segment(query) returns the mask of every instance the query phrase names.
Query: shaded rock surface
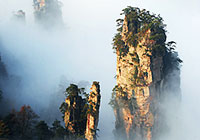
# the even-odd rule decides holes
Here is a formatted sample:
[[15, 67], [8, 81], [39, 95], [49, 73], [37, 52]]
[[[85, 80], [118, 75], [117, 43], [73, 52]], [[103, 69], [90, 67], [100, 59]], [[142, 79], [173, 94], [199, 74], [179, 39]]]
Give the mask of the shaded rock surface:
[[96, 139], [96, 133], [98, 125], [99, 117], [100, 97], [101, 99], [100, 90], [100, 86], [98, 82], [93, 82], [93, 84], [91, 88], [92, 91], [88, 94], [84, 93], [82, 93], [86, 95], [86, 99], [80, 94], [81, 90], [75, 85], [71, 85], [69, 90], [70, 90], [72, 94], [67, 97], [65, 101], [66, 105], [66, 109], [64, 117], [65, 126], [69, 133], [69, 136], [73, 139], [83, 139], [92, 140]]
[[33, 0], [34, 11], [35, 19], [36, 22], [43, 27], [49, 29], [51, 29], [55, 27], [59, 27], [59, 26], [63, 27], [62, 10], [61, 12], [62, 3], [60, 1], [56, 0]]
[[112, 98], [110, 104], [113, 106], [116, 119], [116, 125], [114, 133], [116, 135], [116, 139], [150, 140], [154, 140], [159, 138], [159, 135], [166, 126], [164, 118], [164, 114], [165, 110], [161, 107], [165, 100], [171, 97], [175, 98], [177, 102], [180, 98], [180, 72], [179, 65], [182, 61], [178, 57], [177, 53], [172, 51], [171, 46], [173, 42], [166, 44], [166, 37], [164, 27], [161, 18], [151, 14], [147, 11], [138, 9], [138, 8], [129, 7], [123, 10], [125, 16], [124, 20], [121, 19], [120, 27], [118, 30], [119, 32], [113, 40], [117, 56], [117, 73], [116, 77], [117, 81], [117, 85], [113, 90]]

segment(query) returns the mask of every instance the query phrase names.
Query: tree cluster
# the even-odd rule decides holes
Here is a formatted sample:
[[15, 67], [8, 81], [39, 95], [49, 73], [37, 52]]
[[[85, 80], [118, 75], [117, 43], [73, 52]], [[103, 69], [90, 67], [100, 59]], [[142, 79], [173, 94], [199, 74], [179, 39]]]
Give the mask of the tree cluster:
[[52, 127], [49, 127], [47, 123], [45, 121], [41, 120], [39, 120], [39, 116], [34, 112], [30, 106], [28, 106], [24, 105], [24, 107], [23, 105], [19, 111], [16, 111], [14, 110], [6, 116], [0, 118], [0, 138], [5, 138], [15, 140], [60, 140], [64, 139], [65, 131], [64, 127], [62, 126], [60, 121], [56, 120], [53, 122]]
[[[126, 56], [129, 53], [131, 56], [131, 52], [129, 52], [129, 48], [130, 46], [137, 47], [139, 42], [144, 38], [147, 31], [150, 31], [150, 35], [147, 39], [145, 43], [139, 46], [140, 47], [146, 46], [146, 51], [146, 55], [150, 57], [163, 57], [163, 63], [164, 61], [163, 70], [163, 75], [166, 75], [171, 72], [175, 70], [179, 70], [181, 65], [182, 61], [179, 57], [177, 52], [175, 51], [176, 47], [176, 43], [174, 41], [166, 42], [167, 37], [166, 34], [166, 26], [163, 22], [163, 19], [158, 15], [152, 14], [148, 11], [144, 9], [140, 9], [136, 7], [132, 7], [130, 6], [124, 9], [123, 8], [121, 15], [125, 15], [125, 19], [118, 19], [117, 22], [118, 29], [117, 30], [118, 32], [113, 39], [113, 49], [117, 52], [119, 53], [120, 57]], [[127, 32], [123, 31], [123, 29], [124, 23], [126, 20], [128, 30]], [[140, 79], [138, 76], [138, 80], [140, 84], [146, 84], [141, 80], [142, 78], [142, 74]], [[135, 63], [136, 63], [140, 62], [136, 56], [135, 58], [133, 58]], [[136, 79], [137, 75], [137, 72], [134, 76], [133, 74], [133, 79]], [[122, 39], [122, 32], [123, 34], [124, 35], [126, 39]], [[143, 76], [147, 75], [149, 73], [143, 73]], [[152, 55], [149, 55], [147, 52], [150, 51]]]
[[[75, 84], [71, 84], [66, 90], [65, 93], [66, 97], [66, 101], [62, 103], [60, 107], [60, 111], [63, 113], [63, 117], [65, 124], [66, 130], [68, 134], [68, 138], [71, 139], [85, 139], [85, 135], [87, 123], [87, 119], [88, 114], [92, 115], [96, 120], [98, 116], [99, 105], [88, 98], [91, 97], [93, 97], [92, 98], [96, 96], [94, 92], [91, 92], [90, 95], [87, 93], [86, 93], [84, 88], [80, 88], [76, 85]], [[95, 132], [94, 133], [94, 135], [96, 138], [98, 129], [96, 129], [91, 131]], [[93, 82], [94, 85], [99, 86], [97, 82]], [[100, 96], [98, 99], [100, 103]], [[97, 90], [99, 90], [98, 87]], [[95, 110], [94, 108], [95, 106]]]
[[[149, 43], [143, 45], [146, 46], [155, 55], [153, 56], [160, 55], [164, 55], [164, 52], [166, 48], [165, 46], [166, 36], [165, 31], [166, 33], [165, 26], [167, 26], [163, 23], [163, 19], [159, 16], [161, 15], [156, 16], [155, 14], [152, 14], [148, 11], [144, 9], [140, 10], [139, 8], [129, 6], [128, 8], [123, 9], [121, 15], [125, 15], [125, 19], [118, 19], [117, 22], [118, 29], [117, 30], [118, 32], [113, 39], [113, 49], [120, 52], [121, 55], [126, 55], [128, 51], [130, 46], [137, 47], [138, 43], [144, 38], [145, 33], [149, 30], [150, 30], [150, 39]], [[128, 31], [125, 35], [127, 39], [125, 40], [127, 41], [122, 40], [122, 33], [123, 27], [125, 20], [127, 23]]]
[[[63, 118], [65, 122], [66, 128], [66, 129], [68, 132], [68, 136], [69, 138], [78, 139], [84, 138], [86, 127], [87, 116], [88, 102], [88, 96], [90, 96], [86, 93], [84, 88], [80, 88], [76, 85], [74, 84], [70, 84], [70, 86], [66, 89], [65, 93], [66, 97], [67, 98], [65, 99], [70, 101], [70, 105], [65, 102], [62, 103], [60, 107], [60, 110], [63, 114]], [[66, 112], [68, 112], [69, 118], [69, 120], [65, 120], [64, 118], [66, 117]]]

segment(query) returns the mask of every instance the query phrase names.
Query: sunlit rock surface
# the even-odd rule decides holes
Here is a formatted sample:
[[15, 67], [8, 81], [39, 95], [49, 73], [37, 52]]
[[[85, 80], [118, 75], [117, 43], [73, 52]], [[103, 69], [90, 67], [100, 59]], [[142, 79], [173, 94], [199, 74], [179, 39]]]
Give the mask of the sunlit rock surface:
[[[176, 62], [181, 60], [176, 56], [174, 56], [175, 52], [168, 51], [167, 47], [163, 46], [164, 53], [159, 55], [155, 55], [154, 52], [153, 47], [158, 44], [155, 39], [151, 39], [152, 32], [154, 27], [147, 28], [140, 33], [134, 30], [141, 29], [145, 24], [138, 28], [138, 21], [130, 20], [131, 16], [134, 15], [134, 9], [125, 9], [132, 11], [125, 13], [125, 19], [123, 20], [122, 27], [120, 34], [121, 38], [117, 41], [121, 41], [116, 49], [117, 59], [117, 76], [116, 74], [117, 84], [113, 91], [113, 96], [111, 101], [111, 105], [113, 106], [116, 119], [116, 128], [114, 132], [116, 139], [122, 140], [123, 139], [132, 140], [130, 139], [139, 140], [154, 140], [158, 138], [161, 131], [165, 129], [164, 114], [165, 110], [160, 107], [164, 100], [168, 98], [170, 95], [178, 100], [180, 96], [180, 74], [179, 63]], [[138, 34], [135, 45], [130, 43], [130, 36], [134, 38], [134, 33]], [[164, 37], [164, 42], [166, 41], [165, 32], [163, 31], [162, 33]], [[177, 67], [173, 65], [173, 61], [177, 63]], [[121, 43], [123, 48], [121, 49], [120, 47]], [[140, 12], [137, 8], [135, 11], [139, 11]], [[132, 21], [132, 26], [130, 25]]]
[[96, 139], [96, 134], [99, 118], [99, 111], [101, 95], [100, 94], [100, 86], [98, 82], [93, 82], [93, 84], [91, 88], [92, 91], [90, 92], [88, 102], [89, 100], [89, 106], [88, 110], [87, 119], [86, 129], [85, 138], [88, 140], [92, 140]]
[[73, 135], [76, 136], [72, 138], [76, 139], [80, 139], [95, 140], [96, 138], [96, 134], [98, 125], [99, 117], [100, 100], [101, 98], [100, 91], [100, 87], [99, 82], [93, 82], [93, 84], [91, 88], [91, 91], [86, 99], [79, 95], [78, 91], [79, 91], [77, 86], [74, 85], [73, 91], [73, 95], [67, 97], [65, 101], [67, 105], [66, 111], [64, 117], [65, 126], [69, 132], [69, 135]]

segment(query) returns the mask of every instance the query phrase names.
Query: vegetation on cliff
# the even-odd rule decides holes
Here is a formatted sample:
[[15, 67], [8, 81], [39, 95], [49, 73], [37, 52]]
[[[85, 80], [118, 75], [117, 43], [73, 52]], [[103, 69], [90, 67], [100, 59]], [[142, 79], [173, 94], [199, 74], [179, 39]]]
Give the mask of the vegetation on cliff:
[[99, 112], [100, 100], [100, 96], [99, 91], [100, 93], [100, 87], [98, 82], [93, 82], [93, 85], [91, 89], [93, 91], [88, 94], [86, 93], [84, 88], [78, 88], [78, 86], [74, 84], [72, 84], [67, 88], [65, 93], [66, 97], [66, 101], [61, 104], [60, 109], [63, 114], [63, 118], [65, 123], [66, 130], [68, 134], [68, 138], [71, 139], [83, 139], [87, 137], [87, 139], [92, 140], [96, 138], [97, 133], [96, 133], [98, 129], [97, 130]]
[[[118, 29], [117, 30], [118, 32], [113, 39], [113, 49], [117, 52], [118, 52], [123, 56], [127, 54], [129, 50], [129, 47], [132, 46], [137, 47], [138, 43], [142, 40], [145, 34], [149, 29], [150, 31], [150, 35], [149, 40], [146, 44], [142, 44], [147, 47], [146, 51], [150, 51], [152, 52], [154, 57], [159, 56], [163, 56], [167, 54], [165, 53], [172, 52], [173, 49], [174, 51], [174, 42], [173, 41], [166, 43], [166, 26], [163, 22], [163, 19], [158, 15], [152, 14], [148, 11], [144, 9], [140, 9], [135, 7], [130, 7], [130, 6], [124, 9], [123, 8], [121, 15], [125, 15], [125, 19], [119, 19], [115, 22], [117, 22]], [[126, 20], [128, 28], [128, 31], [124, 35], [128, 38], [125, 40], [122, 39], [122, 32], [123, 28], [124, 20]], [[179, 58], [177, 58], [177, 62], [181, 62]]]
[[61, 6], [62, 8], [62, 3], [60, 1], [56, 0], [44, 0], [46, 1], [33, 0], [34, 8], [35, 11], [34, 12], [35, 17], [36, 21], [37, 22], [42, 25], [46, 28], [50, 29], [48, 28], [52, 27], [50, 28], [57, 26], [57, 25], [61, 25], [62, 27], [63, 23], [62, 14]]
[[69, 134], [69, 135], [73, 135], [73, 137], [80, 137], [84, 136], [85, 131], [86, 127], [86, 114], [88, 106], [88, 95], [84, 90], [84, 88], [78, 88], [78, 86], [74, 84], [71, 84], [66, 90], [65, 94], [66, 96], [66, 101], [61, 104], [60, 109], [63, 115], [63, 120], [64, 118], [66, 128]]
[[96, 139], [98, 128], [97, 130], [100, 102], [100, 87], [98, 82], [94, 82], [93, 85], [92, 92], [89, 94], [86, 93], [84, 88], [78, 88], [78, 85], [72, 84], [66, 89], [65, 93], [66, 97], [66, 101], [62, 103], [59, 109], [63, 114], [63, 118], [65, 125], [63, 128], [61, 121], [56, 119], [50, 127], [44, 120], [40, 120], [38, 115], [34, 112], [30, 106], [26, 105], [22, 106], [19, 111], [12, 110], [8, 115], [4, 116], [0, 116], [0, 138], [6, 138], [14, 140], [61, 140], [65, 139], [70, 140], [82, 140], [86, 139], [91, 140]]
[[[140, 60], [136, 51], [131, 52], [129, 51], [130, 47], [136, 48], [139, 46], [140, 48], [145, 47], [145, 52], [143, 55], [149, 56], [151, 59], [159, 57], [163, 57], [163, 72], [162, 77], [166, 76], [170, 71], [176, 70], [180, 70], [180, 68], [182, 61], [179, 57], [177, 52], [175, 51], [176, 47], [176, 42], [172, 41], [166, 42], [167, 37], [166, 34], [166, 26], [163, 22], [163, 19], [158, 15], [152, 14], [147, 10], [129, 6], [129, 7], [123, 9], [121, 15], [125, 15], [124, 19], [116, 19], [118, 30], [117, 28], [118, 33], [114, 36], [113, 41], [113, 49], [120, 57], [124, 62], [129, 60], [123, 59], [128, 53], [132, 57], [132, 61], [128, 63], [134, 67], [133, 77], [129, 79], [133, 82], [132, 86], [140, 86], [147, 85], [146, 80], [145, 82], [145, 77], [148, 77], [148, 71], [138, 71], [139, 67]], [[147, 40], [145, 42], [141, 43], [144, 38]], [[147, 37], [148, 31], [150, 32], [150, 36]]]
[[[89, 94], [85, 92], [85, 88], [80, 88], [76, 85], [72, 84], [65, 90], [65, 94], [66, 98], [58, 110], [60, 110], [63, 115], [64, 123], [56, 119], [52, 124], [52, 125], [42, 120], [38, 116], [29, 105], [23, 105], [19, 111], [15, 110], [5, 103], [6, 98], [3, 97], [8, 92], [3, 93], [6, 82], [5, 82], [9, 76], [8, 76], [6, 68], [0, 57], [0, 103], [5, 104], [4, 106], [13, 109], [12, 111], [6, 110], [7, 112], [3, 114], [1, 111], [0, 115], [0, 138], [5, 138], [15, 140], [61, 140], [66, 139], [73, 140], [77, 140], [85, 139], [86, 135], [91, 140], [96, 138], [98, 129], [97, 130], [100, 102], [100, 87], [99, 82], [93, 82], [92, 90]], [[65, 127], [62, 126], [65, 122]], [[96, 102], [96, 97], [97, 99], [98, 102]], [[3, 107], [1, 108], [3, 111]]]
[[116, 77], [117, 81], [117, 85], [113, 89], [112, 97], [109, 104], [113, 107], [116, 118], [116, 124], [114, 134], [116, 135], [116, 139], [146, 139], [150, 140], [154, 139], [159, 132], [156, 130], [162, 130], [163, 128], [159, 121], [161, 121], [162, 111], [160, 110], [159, 103], [162, 103], [164, 97], [169, 97], [169, 93], [176, 99], [180, 94], [180, 68], [182, 61], [178, 56], [178, 54], [175, 50], [176, 46], [174, 41], [166, 42], [167, 38], [166, 33], [166, 26], [163, 22], [163, 20], [159, 15], [151, 14], [148, 10], [130, 7], [123, 9], [121, 15], [125, 15], [124, 19], [117, 19], [118, 32], [113, 39], [113, 48], [117, 55], [117, 73]]

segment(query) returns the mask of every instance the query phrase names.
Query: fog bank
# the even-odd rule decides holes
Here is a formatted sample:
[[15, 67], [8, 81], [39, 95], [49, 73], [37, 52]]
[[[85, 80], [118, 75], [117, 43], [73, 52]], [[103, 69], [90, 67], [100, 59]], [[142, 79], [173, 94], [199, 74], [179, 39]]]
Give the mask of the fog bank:
[[[77, 83], [82, 80], [91, 82], [95, 80], [100, 82], [102, 98], [100, 114], [99, 132], [100, 138], [98, 138], [103, 140], [112, 138], [112, 131], [114, 128], [114, 119], [112, 109], [108, 105], [112, 89], [115, 84], [115, 72], [116, 60], [112, 48], [112, 38], [116, 32], [116, 25], [115, 20], [119, 18], [121, 10], [129, 5], [147, 9], [157, 14], [161, 14], [167, 25], [168, 35], [168, 41], [172, 40], [176, 41], [180, 57], [184, 61], [181, 74], [182, 104], [176, 114], [169, 114], [169, 122], [171, 130], [170, 135], [165, 139], [176, 140], [200, 140], [198, 133], [199, 128], [198, 125], [200, 113], [198, 108], [200, 99], [197, 82], [200, 78], [198, 71], [200, 67], [198, 63], [200, 59], [198, 52], [198, 36], [200, 21], [200, 10], [198, 6], [200, 2], [196, 0], [187, 1], [169, 0], [164, 2], [157, 0], [112, 0], [108, 1], [104, 0], [100, 1], [94, 0], [76, 1], [62, 0], [63, 4], [63, 16], [65, 23], [65, 29], [57, 31], [47, 31], [37, 27], [34, 23], [32, 1], [22, 0], [2, 0], [0, 3], [1, 7], [0, 12], [0, 38], [1, 46], [0, 50], [3, 62], [5, 63], [9, 74], [19, 79], [19, 86], [9, 92], [11, 94], [15, 96], [15, 102], [12, 107], [20, 106], [24, 104], [30, 104], [39, 114], [48, 108], [55, 94], [59, 94], [61, 101], [62, 97], [59, 86], [61, 79], [64, 78], [63, 82], [66, 86], [70, 83]], [[10, 23], [10, 19], [12, 15], [12, 11], [16, 11], [22, 8], [26, 13], [26, 25], [19, 25], [16, 23]]]

